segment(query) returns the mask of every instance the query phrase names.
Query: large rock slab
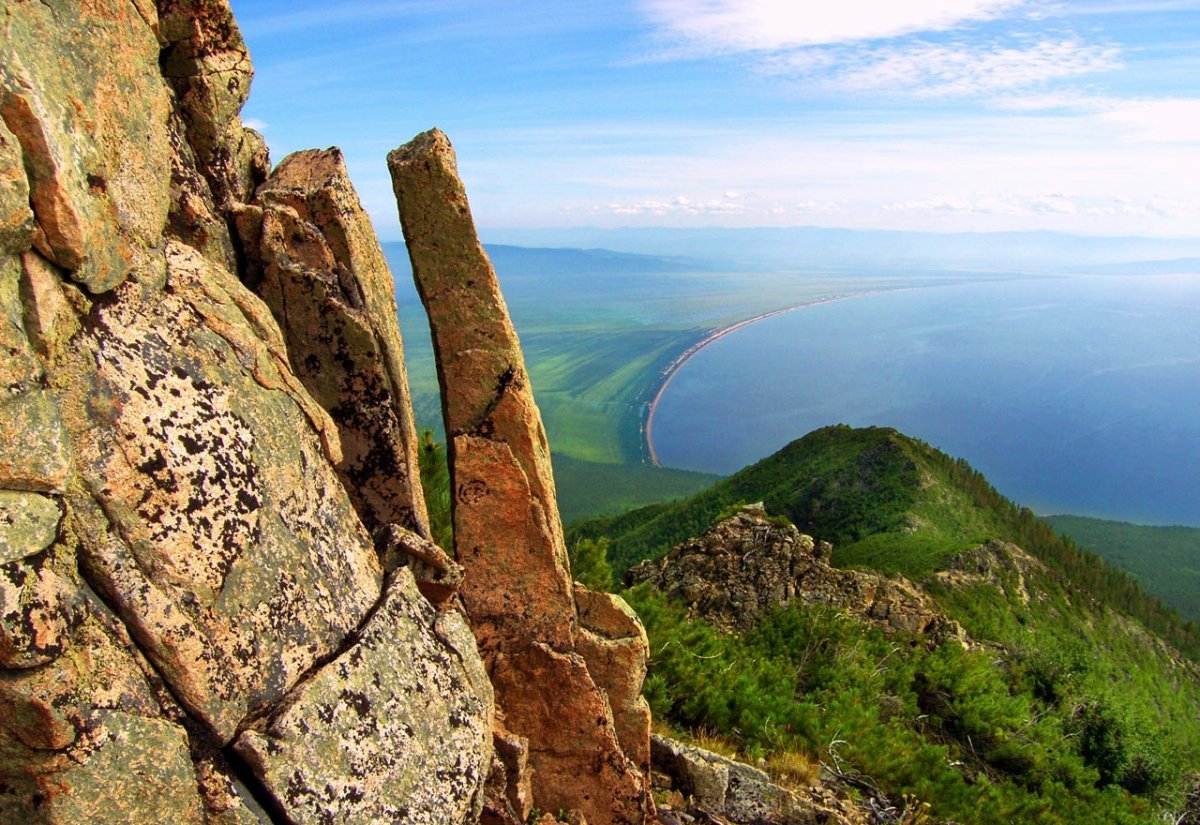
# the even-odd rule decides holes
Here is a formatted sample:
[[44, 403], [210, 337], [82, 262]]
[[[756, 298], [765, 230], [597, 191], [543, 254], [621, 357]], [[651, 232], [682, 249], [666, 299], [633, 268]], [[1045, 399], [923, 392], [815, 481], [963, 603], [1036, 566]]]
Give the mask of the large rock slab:
[[314, 663], [337, 648], [378, 599], [381, 575], [374, 550], [329, 462], [338, 457], [336, 430], [288, 369], [281, 337], [267, 309], [232, 276], [182, 245], [168, 245], [164, 290], [133, 283], [121, 286], [117, 301], [96, 307], [87, 331], [77, 336], [60, 370], [64, 411], [87, 496], [78, 491], [69, 498], [87, 530], [82, 564], [188, 708], [223, 740], [231, 739], [245, 717], [278, 701]]
[[30, 193], [28, 180], [23, 161], [22, 149], [16, 137], [0, 119], [0, 254], [18, 253], [31, 247], [35, 226], [34, 217], [30, 204]]
[[162, 46], [161, 71], [176, 93], [176, 110], [183, 121], [186, 139], [211, 190], [210, 199], [218, 212], [226, 212], [238, 204], [250, 201], [255, 188], [266, 176], [269, 166], [265, 144], [259, 133], [242, 125], [239, 115], [249, 93], [253, 73], [249, 53], [226, 0], [158, 0], [158, 34]]
[[642, 622], [624, 600], [613, 594], [592, 592], [576, 582], [575, 593], [581, 627], [576, 646], [596, 684], [605, 692], [613, 714], [615, 730], [623, 751], [645, 776], [649, 776], [650, 762], [649, 732], [651, 716], [649, 705], [641, 694], [649, 658], [649, 641]]
[[20, 290], [22, 267], [20, 260], [13, 256], [0, 257], [0, 350], [3, 354], [0, 364], [0, 451], [0, 488], [52, 492], [62, 492], [69, 473], [69, 451], [66, 432], [53, 397], [47, 390], [45, 373], [26, 332]]
[[428, 519], [419, 478], [416, 435], [405, 368], [392, 276], [368, 218], [350, 182], [340, 150], [297, 152], [284, 159], [256, 194], [256, 205], [261, 208], [260, 231], [249, 243], [257, 248], [262, 270], [256, 289], [271, 309], [284, 334], [292, 369], [337, 425], [344, 455], [337, 469], [369, 533], [394, 523], [429, 539]]
[[17, 491], [0, 490], [0, 565], [21, 560], [47, 549], [55, 540], [62, 515], [59, 502], [53, 498], [41, 494]]
[[182, 724], [183, 714], [132, 643], [120, 622], [96, 599], [78, 578], [74, 556], [77, 544], [73, 531], [65, 525], [57, 542], [43, 553], [45, 567], [56, 565], [60, 587], [72, 593], [72, 621], [62, 628], [55, 656], [33, 668], [0, 671], [0, 821], [39, 823], [115, 823], [165, 821], [192, 823], [253, 821], [214, 752], [210, 752], [210, 769], [202, 772], [194, 759], [205, 749]]
[[70, 567], [74, 562], [74, 556], [67, 557], [48, 551], [22, 559], [0, 564], [0, 668], [27, 668], [45, 664], [60, 655], [64, 650], [68, 631], [77, 618], [77, 588], [72, 584]]
[[[857, 825], [866, 821], [858, 811], [842, 804], [832, 795], [820, 794], [820, 798], [807, 798], [773, 783], [765, 772], [715, 753], [655, 734], [652, 739], [654, 767], [669, 777], [672, 789], [685, 796], [693, 812], [707, 815], [706, 822], [716, 817], [733, 825]], [[811, 789], [805, 796], [817, 796]]]
[[505, 725], [528, 738], [534, 806], [553, 811], [578, 809], [589, 822], [622, 825], [645, 822], [652, 811], [645, 781], [619, 747], [607, 698], [593, 681], [584, 659], [579, 654], [558, 652], [546, 645], [535, 643], [512, 653], [496, 653], [489, 669], [497, 696], [504, 697]]
[[549, 522], [557, 520], [557, 510], [549, 510], [535, 498], [530, 481], [508, 442], [467, 434], [459, 434], [453, 437], [451, 459], [456, 555], [466, 572], [460, 591], [481, 647], [486, 652], [522, 646], [529, 638], [544, 642], [558, 649], [572, 649], [577, 626], [570, 575], [557, 559]]
[[100, 0], [84, 4], [62, 0], [10, 4], [0, 27], [0, 118], [20, 145], [36, 224], [32, 243], [50, 260], [96, 294], [118, 285], [158, 240], [168, 215], [171, 153], [167, 124], [170, 110], [169, 92], [159, 69], [159, 44], [140, 7], [128, 0]]
[[[284, 336], [267, 306], [245, 286], [261, 282], [265, 263], [230, 230], [263, 225], [263, 208], [249, 205], [269, 166], [263, 140], [238, 119], [252, 77], [247, 54], [226, 0], [46, 0], [8, 3], [0, 15], [0, 433], [0, 822], [165, 822], [250, 825], [291, 809], [294, 821], [321, 820], [333, 809], [342, 821], [470, 821], [477, 816], [492, 752], [491, 692], [471, 634], [458, 613], [433, 611], [402, 568], [383, 597], [379, 557], [354, 505], [366, 500], [405, 542], [411, 565], [450, 603], [457, 571], [434, 547], [401, 526], [423, 523], [369, 484], [396, 469], [353, 444], [345, 454], [337, 425], [299, 378]], [[378, 413], [376, 389], [404, 377], [389, 276], [344, 172], [336, 153], [319, 153], [303, 176], [290, 164], [270, 208], [322, 243], [349, 314], [372, 321], [361, 353], [327, 362], [329, 386], [360, 388], [337, 403]], [[227, 763], [235, 741], [261, 773], [253, 779]], [[299, 766], [308, 797], [276, 754], [286, 749]], [[334, 470], [345, 458], [371, 470], [352, 477]], [[276, 263], [295, 251], [278, 245]]]
[[401, 567], [390, 577], [383, 601], [349, 647], [300, 686], [282, 709], [243, 734], [235, 746], [274, 796], [277, 804], [295, 823], [463, 823], [477, 821], [483, 805], [482, 786], [491, 764], [493, 694], [469, 628], [457, 611], [437, 612], [418, 595], [410, 570]]
[[38, 788], [25, 799], [8, 798], [0, 802], [0, 814], [13, 814], [12, 822], [112, 825], [135, 822], [206, 823], [205, 809], [197, 788], [197, 779], [189, 753], [185, 730], [165, 720], [110, 712], [98, 715], [86, 746], [71, 749], [71, 758], [33, 754], [32, 762], [39, 772]]

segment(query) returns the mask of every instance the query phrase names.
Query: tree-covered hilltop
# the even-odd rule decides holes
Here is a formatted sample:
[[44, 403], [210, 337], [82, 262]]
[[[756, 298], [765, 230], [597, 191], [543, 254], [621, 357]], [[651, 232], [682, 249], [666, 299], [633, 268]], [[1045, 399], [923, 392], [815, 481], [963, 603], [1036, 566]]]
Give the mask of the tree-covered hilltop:
[[1200, 629], [1142, 590], [1131, 576], [1063, 537], [1029, 511], [1006, 499], [969, 465], [890, 428], [856, 428], [840, 425], [819, 429], [694, 496], [678, 502], [653, 505], [621, 515], [572, 524], [567, 541], [606, 537], [609, 541], [609, 557], [618, 574], [642, 559], [662, 557], [673, 545], [705, 531], [723, 513], [742, 502], [763, 501], [769, 512], [788, 518], [804, 532], [834, 544], [833, 562], [840, 566], [860, 566], [919, 579], [944, 566], [954, 556], [994, 538], [1014, 542], [1103, 605], [1127, 614], [1192, 658], [1200, 660]]

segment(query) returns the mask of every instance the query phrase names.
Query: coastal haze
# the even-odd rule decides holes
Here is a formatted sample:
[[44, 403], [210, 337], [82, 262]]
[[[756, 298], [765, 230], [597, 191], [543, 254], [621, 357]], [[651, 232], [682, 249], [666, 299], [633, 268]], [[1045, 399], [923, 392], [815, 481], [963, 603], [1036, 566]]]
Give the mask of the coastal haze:
[[654, 438], [660, 459], [671, 466], [728, 473], [770, 453], [800, 434], [830, 423], [891, 426], [971, 462], [1006, 495], [1042, 513], [1067, 512], [1144, 523], [1200, 525], [1200, 474], [1200, 423], [1193, 412], [1200, 406], [1200, 275], [1086, 277], [995, 282], [919, 289], [815, 306], [749, 326], [704, 348], [677, 374], [659, 404]]
[[[1088, 240], [1042, 232], [1037, 249], [1017, 250], [1027, 268], [984, 272], [947, 268], [969, 244], [957, 236], [909, 233], [902, 239], [920, 266], [870, 274], [866, 269], [839, 271], [842, 247], [812, 243], [808, 260], [789, 269], [752, 242], [762, 233], [733, 230], [724, 233], [726, 261], [599, 251], [489, 245], [522, 337], [556, 451], [562, 456], [610, 464], [658, 460], [666, 467], [725, 474], [752, 463], [808, 431], [833, 423], [893, 426], [973, 463], [1007, 495], [1041, 513], [1065, 512], [1145, 523], [1200, 525], [1195, 503], [1200, 497], [1200, 424], [1191, 413], [1200, 403], [1200, 274], [1190, 257], [1200, 243], [1132, 238], [1099, 244], [1089, 263], [1067, 268], [1060, 259]], [[436, 424], [436, 386], [401, 245], [387, 245], [397, 281], [419, 419]], [[607, 232], [596, 238], [629, 249], [660, 240], [655, 232]], [[597, 400], [597, 388], [629, 371], [629, 390]], [[857, 232], [857, 249], [897, 243], [888, 233]], [[594, 449], [606, 438], [594, 414], [615, 425], [610, 454]], [[584, 368], [598, 351], [606, 353], [605, 370]], [[1055, 271], [1145, 273], [1044, 275]], [[600, 341], [625, 341], [622, 351], [609, 350]], [[729, 262], [749, 249], [749, 260]]]
[[[1200, 270], [1200, 199], [1191, 170], [1200, 149], [1200, 59], [1195, 46], [1200, 6], [1192, 0], [1105, 2], [1090, 0], [918, 0], [901, 4], [854, 0], [836, 5], [765, 0], [625, 0], [615, 3], [404, 3], [357, 0], [340, 4], [238, 0], [233, 3], [255, 61], [254, 93], [243, 114], [263, 134], [277, 159], [300, 146], [338, 144], [381, 239], [399, 243], [399, 224], [381, 157], [398, 142], [437, 124], [455, 144], [481, 238], [491, 246], [557, 455], [600, 467], [653, 465], [644, 427], [654, 399], [688, 350], [723, 329], [761, 315], [833, 297], [1027, 275], [1169, 275]], [[666, 392], [652, 431], [671, 463], [728, 471], [819, 424], [867, 417], [859, 399], [902, 390], [894, 406], [905, 406], [917, 384], [891, 389], [852, 365], [859, 344], [895, 329], [898, 352], [915, 333], [881, 311], [893, 299], [881, 294], [769, 320], [767, 330], [839, 313], [859, 313], [877, 326], [823, 359], [863, 385], [821, 393], [827, 406], [735, 453], [726, 446], [759, 429], [747, 416], [712, 424], [708, 462], [666, 447], [674, 428], [693, 425], [666, 414], [685, 377], [696, 383], [711, 350], [742, 347], [764, 333], [747, 327], [700, 351]], [[1093, 353], [1072, 362], [1079, 370], [1105, 370], [1154, 348], [1114, 339], [1106, 365], [1087, 343], [1106, 323], [1086, 316], [1086, 300], [1058, 313], [1084, 337], [1056, 343], [989, 391], [1003, 396], [1046, 370], [1070, 386], [1070, 375], [1038, 360], [1059, 353]], [[1131, 457], [1120, 466], [1181, 490], [1173, 475], [1153, 464], [1162, 431], [1131, 429], [1083, 417], [1042, 421], [1042, 429], [1107, 433], [1095, 451]], [[1016, 420], [928, 414], [918, 434], [991, 467], [983, 441]], [[1029, 329], [973, 313], [970, 296], [961, 305], [929, 307], [932, 324], [982, 324], [989, 331], [1039, 336], [1049, 319]], [[1117, 515], [1101, 502], [1052, 495], [1013, 476], [1000, 486], [1032, 506]], [[412, 370], [419, 419], [437, 429], [436, 382], [429, 367]], [[1140, 393], [1110, 383], [1108, 396], [1076, 400], [1099, 410], [1142, 414], [1126, 405]], [[411, 350], [420, 358], [424, 323], [410, 292], [399, 307]], [[1046, 456], [1050, 438], [1024, 434], [1007, 456]], [[1040, 386], [1020, 409], [1035, 418], [1056, 389]], [[1063, 474], [1062, 488], [1091, 489], [1061, 464], [1038, 474]], [[787, 354], [794, 363], [764, 367], [802, 375], [807, 355]], [[1196, 522], [1186, 508], [1137, 516]], [[976, 441], [943, 438], [976, 420]], [[390, 256], [402, 290], [408, 280], [402, 253]], [[792, 410], [797, 399], [780, 395], [770, 407]], [[697, 414], [719, 402], [693, 403]]]

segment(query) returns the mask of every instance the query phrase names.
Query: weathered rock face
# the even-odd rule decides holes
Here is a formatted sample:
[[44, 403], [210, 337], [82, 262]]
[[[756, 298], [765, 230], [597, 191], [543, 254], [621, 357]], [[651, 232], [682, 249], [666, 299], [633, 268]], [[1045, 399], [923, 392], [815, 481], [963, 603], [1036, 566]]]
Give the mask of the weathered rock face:
[[480, 821], [485, 825], [523, 825], [528, 819], [533, 808], [531, 778], [528, 763], [528, 738], [511, 733], [505, 728], [501, 719], [497, 718], [493, 734], [494, 753], [492, 765], [485, 790], [485, 805]]
[[[1031, 599], [1030, 589], [1027, 585], [1027, 579], [1033, 571], [1043, 575], [1050, 574], [1045, 565], [1016, 545], [1002, 540], [992, 540], [985, 544], [951, 558], [946, 570], [935, 572], [935, 579], [946, 586], [961, 587], [986, 583], [1018, 598], [1023, 604], [1028, 605]], [[1040, 598], [1046, 598], [1044, 594], [1039, 593]]]
[[535, 805], [597, 824], [643, 822], [648, 815], [649, 710], [640, 696], [648, 652], [642, 625], [619, 599], [578, 588], [570, 579], [545, 436], [496, 279], [477, 241], [448, 140], [433, 132], [390, 159], [419, 284], [433, 323], [454, 477], [455, 559], [430, 542], [391, 276], [337, 149], [293, 154], [271, 174], [264, 142], [238, 118], [253, 76], [247, 51], [225, 0], [45, 0], [9, 3], [0, 19], [0, 458], [0, 821], [39, 822], [523, 822]]
[[831, 794], [814, 788], [801, 795], [772, 783], [769, 776], [762, 771], [718, 754], [655, 734], [651, 739], [655, 768], [668, 779], [666, 790], [676, 791], [685, 799], [687, 810], [706, 818], [699, 821], [712, 821], [712, 817], [737, 825], [855, 825], [868, 821], [857, 809], [843, 803]]
[[[491, 760], [491, 686], [474, 649], [475, 641], [461, 614], [455, 611], [438, 613], [418, 596], [410, 570], [401, 567], [392, 577], [385, 598], [361, 630], [350, 649], [299, 686], [288, 703], [267, 718], [259, 720], [237, 740], [236, 749], [256, 771], [281, 808], [295, 821], [472, 822], [481, 813], [483, 781]], [[404, 639], [403, 656], [397, 656], [396, 639]]]
[[477, 237], [450, 143], [443, 134], [434, 129], [391, 153], [388, 158], [415, 279], [430, 318], [449, 448], [457, 559], [470, 571], [462, 593], [481, 647], [486, 651], [531, 637], [560, 649], [571, 648], [576, 626], [572, 587], [557, 509], [549, 448], [529, 384], [518, 339], [510, 321], [494, 271]]
[[[268, 161], [260, 139], [237, 118], [251, 75], [246, 50], [224, 0], [9, 2], [0, 18], [0, 464], [0, 822], [256, 822], [471, 821], [478, 816], [492, 755], [493, 695], [472, 635], [452, 603], [455, 567], [428, 542], [412, 450], [414, 440], [390, 278], [336, 152], [301, 154], [264, 187]], [[414, 572], [441, 588], [447, 609], [437, 610], [418, 591]], [[374, 530], [390, 538], [378, 550]]]
[[155, 31], [153, 9], [141, 9], [127, 0], [103, 0], [86, 4], [63, 2], [10, 4], [6, 11], [0, 54], [0, 118], [20, 146], [35, 223], [32, 241], [39, 254], [95, 294], [113, 288], [143, 264], [160, 237], [169, 209], [171, 149], [167, 124], [171, 109], [170, 96], [158, 66], [159, 46]]
[[605, 692], [612, 711], [617, 738], [626, 755], [644, 775], [649, 775], [650, 759], [649, 744], [650, 708], [641, 693], [649, 658], [649, 640], [640, 619], [622, 599], [611, 594], [591, 592], [576, 582], [575, 593], [581, 628], [576, 641], [576, 649], [584, 659], [595, 682]]
[[417, 287], [430, 318], [448, 438], [456, 557], [465, 570], [461, 596], [489, 669], [508, 729], [528, 739], [535, 805], [549, 810], [578, 809], [594, 825], [642, 821], [652, 809], [643, 767], [649, 718], [636, 703], [645, 669], [644, 632], [613, 604], [595, 606], [596, 624], [613, 628], [609, 638], [581, 628], [555, 498], [548, 443], [531, 391], [517, 337], [509, 319], [494, 271], [478, 241], [450, 142], [434, 129], [389, 154], [388, 160]]
[[351, 509], [318, 436], [337, 441], [329, 421], [288, 371], [281, 339], [258, 331], [270, 328], [270, 314], [233, 276], [184, 245], [169, 242], [164, 286], [150, 291], [129, 282], [91, 311], [89, 329], [78, 334], [55, 371], [80, 483], [66, 499], [89, 533], [79, 559], [90, 580], [110, 602], [184, 704], [227, 742], [244, 719], [279, 701], [306, 670], [337, 647], [379, 597], [381, 575], [372, 544]]
[[665, 594], [687, 603], [693, 611], [720, 626], [739, 631], [751, 629], [765, 613], [797, 600], [807, 603], [823, 603], [845, 610], [886, 630], [923, 635], [936, 644], [949, 638], [966, 639], [959, 624], [943, 616], [917, 586], [901, 577], [888, 578], [864, 571], [834, 569], [828, 563], [831, 548], [825, 543], [817, 544], [790, 524], [781, 524], [768, 518], [761, 504], [751, 505], [713, 527], [702, 536], [680, 544], [661, 560], [643, 562], [626, 574], [630, 583], [648, 581]]
[[255, 251], [262, 268], [257, 290], [267, 303], [284, 332], [292, 369], [337, 425], [343, 455], [338, 471], [365, 526], [371, 534], [392, 523], [429, 538], [429, 527], [419, 477], [415, 434], [391, 274], [369, 221], [351, 185], [340, 150], [298, 152], [285, 159], [257, 191], [254, 208], [244, 210], [239, 222], [247, 248]]

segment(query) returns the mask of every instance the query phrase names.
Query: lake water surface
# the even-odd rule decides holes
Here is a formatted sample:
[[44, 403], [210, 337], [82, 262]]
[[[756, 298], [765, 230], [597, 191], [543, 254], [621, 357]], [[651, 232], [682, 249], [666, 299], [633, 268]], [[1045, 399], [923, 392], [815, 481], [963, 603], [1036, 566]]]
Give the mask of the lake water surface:
[[1200, 526], [1200, 275], [1190, 276], [1086, 277], [984, 282], [878, 294], [803, 309], [750, 325], [706, 347], [680, 370], [662, 398], [655, 418], [654, 441], [662, 464], [729, 474], [814, 429], [832, 423], [891, 426], [970, 462], [1009, 497], [1041, 513], [1072, 513], [1139, 522]]

